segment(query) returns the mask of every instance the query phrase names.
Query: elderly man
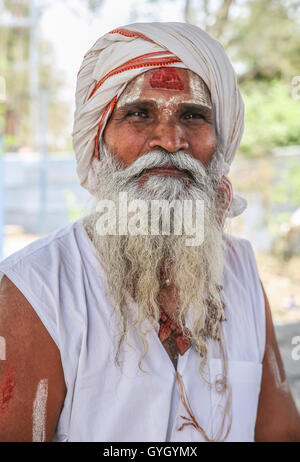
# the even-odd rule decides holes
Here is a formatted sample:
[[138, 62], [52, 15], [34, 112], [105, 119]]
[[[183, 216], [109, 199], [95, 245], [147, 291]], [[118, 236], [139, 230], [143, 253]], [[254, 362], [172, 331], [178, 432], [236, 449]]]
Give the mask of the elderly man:
[[[225, 233], [225, 219], [242, 213], [246, 201], [234, 194], [227, 174], [243, 132], [243, 105], [233, 69], [221, 45], [197, 27], [178, 23], [131, 24], [110, 32], [98, 40], [85, 56], [78, 75], [75, 121], [73, 137], [80, 181], [96, 199], [96, 207], [88, 216], [34, 243], [2, 262], [0, 333], [5, 342], [5, 360], [1, 361], [0, 427], [1, 441], [300, 441], [300, 420], [287, 383], [274, 332], [269, 305], [260, 282], [250, 242]], [[178, 218], [183, 216], [183, 226], [178, 228]], [[169, 212], [169, 229], [164, 222]]]

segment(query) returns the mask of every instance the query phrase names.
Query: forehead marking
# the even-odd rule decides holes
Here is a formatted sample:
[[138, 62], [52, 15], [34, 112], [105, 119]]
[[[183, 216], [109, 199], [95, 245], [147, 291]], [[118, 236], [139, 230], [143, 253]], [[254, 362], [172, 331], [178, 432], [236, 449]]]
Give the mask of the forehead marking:
[[152, 74], [149, 82], [152, 88], [163, 88], [175, 90], [184, 90], [184, 85], [179, 76], [175, 68], [161, 68]]
[[[209, 91], [205, 84], [199, 76], [193, 73], [189, 73], [189, 79], [190, 97], [183, 98], [184, 93], [183, 91], [179, 92], [175, 95], [174, 95], [166, 101], [165, 98], [159, 98], [155, 97], [155, 101], [158, 107], [166, 109], [169, 108], [174, 104], [183, 103], [202, 104], [212, 110], [212, 108]], [[151, 79], [155, 74], [159, 76], [162, 70], [175, 71], [176, 76], [181, 84], [184, 86], [182, 81], [176, 71], [176, 68], [160, 68], [149, 77], [146, 78], [147, 72], [141, 74], [129, 83], [121, 95], [117, 103], [117, 108], [121, 108], [125, 105], [134, 103], [138, 103], [142, 95], [145, 83], [149, 84]], [[178, 85], [178, 81], [176, 77], [175, 84]], [[162, 85], [161, 80], [158, 84]], [[164, 84], [164, 88], [166, 88], [165, 83]], [[150, 99], [154, 99], [151, 96]]]

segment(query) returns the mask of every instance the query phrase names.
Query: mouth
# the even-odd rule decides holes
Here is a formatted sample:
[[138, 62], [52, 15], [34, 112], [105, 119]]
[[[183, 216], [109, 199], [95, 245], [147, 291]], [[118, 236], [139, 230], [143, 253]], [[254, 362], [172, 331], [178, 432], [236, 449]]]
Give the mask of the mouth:
[[179, 169], [173, 165], [169, 164], [167, 164], [161, 167], [158, 167], [147, 169], [142, 172], [142, 175], [146, 175], [157, 174], [165, 176], [181, 177], [185, 177], [187, 176], [191, 177], [190, 173], [186, 170], [183, 170]]

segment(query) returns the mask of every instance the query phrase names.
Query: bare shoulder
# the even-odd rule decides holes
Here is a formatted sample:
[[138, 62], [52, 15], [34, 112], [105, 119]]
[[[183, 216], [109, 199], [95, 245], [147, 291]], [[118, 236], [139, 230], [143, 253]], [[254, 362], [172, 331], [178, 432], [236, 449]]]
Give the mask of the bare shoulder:
[[[59, 350], [55, 343], [28, 301], [18, 289], [5, 275], [1, 280], [0, 293], [0, 331], [2, 355], [0, 362], [0, 441], [32, 441], [32, 439], [44, 439], [48, 442], [52, 440], [55, 429], [64, 399], [66, 391]], [[36, 399], [40, 400], [40, 415], [35, 417]], [[36, 423], [36, 417], [39, 422], [39, 429]]]
[[265, 301], [266, 323], [266, 341], [265, 352], [263, 360], [263, 367], [261, 387], [255, 432], [255, 441], [296, 441], [300, 442], [300, 417], [291, 393], [287, 380], [275, 333], [271, 312], [267, 296], [262, 285]]

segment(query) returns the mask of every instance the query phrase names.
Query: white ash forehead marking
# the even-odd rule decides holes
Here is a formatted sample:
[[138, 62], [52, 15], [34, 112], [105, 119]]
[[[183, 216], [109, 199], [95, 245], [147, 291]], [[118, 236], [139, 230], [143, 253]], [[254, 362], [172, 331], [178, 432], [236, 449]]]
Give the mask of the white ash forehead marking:
[[193, 98], [197, 99], [197, 103], [204, 104], [202, 105], [206, 106], [211, 109], [212, 107], [210, 95], [209, 91], [204, 81], [196, 74], [192, 72], [189, 72], [189, 83], [191, 92], [193, 96]]
[[142, 91], [142, 87], [144, 80], [145, 72], [134, 79], [134, 81], [130, 81], [121, 95], [117, 103], [118, 108], [131, 103], [136, 100], [139, 99]]
[[[154, 101], [160, 109], [164, 109], [170, 112], [170, 106], [180, 103], [193, 104], [200, 104], [209, 108], [212, 109], [212, 107], [209, 90], [201, 78], [196, 74], [188, 70], [190, 91], [192, 96], [188, 98], [185, 96], [183, 91], [173, 96], [166, 102], [164, 98], [150, 97], [146, 98]], [[141, 96], [145, 78], [148, 71], [143, 73], [134, 79], [134, 81], [129, 82], [127, 86], [121, 95], [117, 103], [117, 108], [120, 108], [128, 104], [138, 101]], [[172, 91], [168, 89], [162, 88], [159, 90]]]

